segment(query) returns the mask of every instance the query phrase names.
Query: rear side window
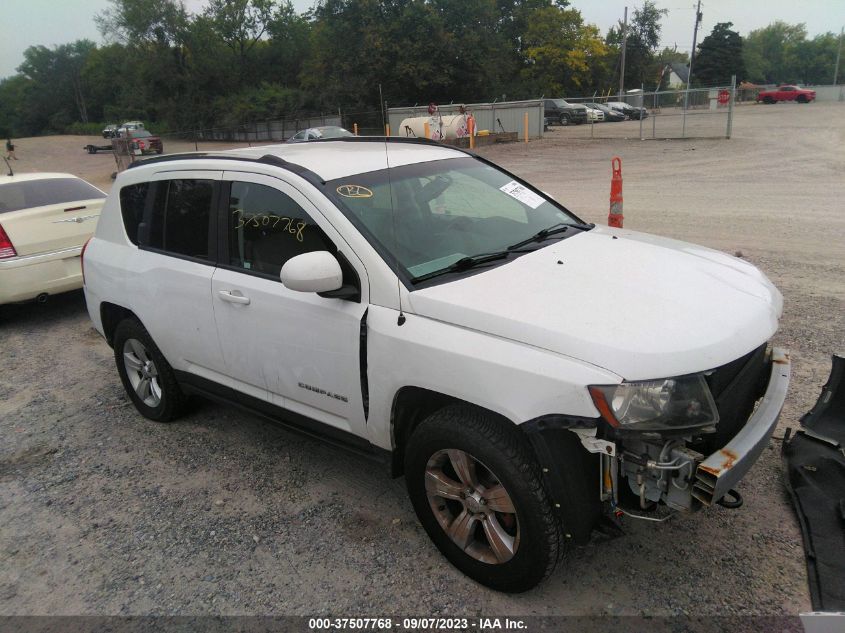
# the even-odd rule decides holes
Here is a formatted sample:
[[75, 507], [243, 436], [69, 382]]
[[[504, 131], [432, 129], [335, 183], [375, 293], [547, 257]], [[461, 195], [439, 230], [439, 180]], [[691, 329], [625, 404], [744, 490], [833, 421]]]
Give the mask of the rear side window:
[[233, 182], [231, 186], [228, 227], [229, 261], [231, 266], [278, 277], [284, 263], [292, 257], [309, 252], [323, 250], [336, 250], [327, 236], [295, 201], [279, 190], [260, 184], [241, 182]]
[[214, 187], [214, 180], [181, 179], [158, 182], [150, 223], [150, 234], [148, 246], [166, 252], [209, 261], [209, 222], [211, 215]]
[[57, 204], [64, 204], [94, 199], [101, 199], [107, 197], [104, 193], [83, 180], [75, 178], [52, 178], [9, 183], [0, 185], [0, 213]]
[[120, 190], [120, 199], [121, 211], [126, 232], [130, 240], [134, 244], [138, 245], [138, 227], [143, 220], [143, 216], [147, 197], [150, 187], [150, 183], [146, 182], [124, 187]]

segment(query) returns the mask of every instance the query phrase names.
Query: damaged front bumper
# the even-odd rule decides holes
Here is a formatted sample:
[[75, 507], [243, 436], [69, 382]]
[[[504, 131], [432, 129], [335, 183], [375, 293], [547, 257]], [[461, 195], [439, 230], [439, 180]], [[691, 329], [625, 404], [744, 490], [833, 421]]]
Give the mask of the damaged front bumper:
[[[616, 439], [615, 451], [618, 455], [618, 463], [607, 456], [602, 458], [603, 482], [602, 498], [611, 502], [614, 507], [631, 508], [634, 502], [640, 510], [653, 510], [659, 504], [675, 510], [687, 511], [721, 502], [727, 495], [737, 498], [729, 507], [739, 507], [740, 499], [732, 490], [746, 474], [767, 445], [777, 423], [786, 397], [791, 368], [788, 353], [776, 347], [765, 364], [760, 366], [760, 373], [752, 371], [736, 380], [745, 380], [750, 386], [768, 370], [767, 380], [760, 383], [761, 388], [754, 407], [744, 424], [717, 450], [706, 456], [695, 449], [701, 446], [691, 437], [666, 438], [633, 434]], [[753, 367], [753, 361], [749, 361], [748, 367]]]
[[552, 415], [529, 421], [523, 425], [540, 463], [547, 489], [566, 526], [566, 536], [585, 543], [606, 508], [636, 517], [660, 520], [669, 516], [655, 516], [654, 510], [690, 511], [722, 501], [746, 474], [768, 444], [783, 408], [791, 373], [790, 358], [785, 350], [774, 348], [769, 355], [760, 350], [761, 360], [757, 370], [752, 359], [731, 379], [746, 399], [733, 400], [728, 396], [726, 407], [736, 406], [743, 416], [736, 418], [738, 429], [725, 437], [726, 443], [709, 455], [697, 451], [708, 444], [695, 443], [695, 437], [663, 437], [658, 433], [632, 433], [616, 437], [602, 433], [601, 420]]
[[695, 472], [695, 481], [691, 495], [705, 505], [711, 505], [725, 496], [745, 475], [767, 445], [776, 425], [783, 407], [791, 374], [791, 365], [788, 353], [780, 348], [774, 348], [772, 355], [772, 365], [767, 389], [757, 408], [746, 424], [729, 443], [717, 452], [712, 454], [699, 464]]

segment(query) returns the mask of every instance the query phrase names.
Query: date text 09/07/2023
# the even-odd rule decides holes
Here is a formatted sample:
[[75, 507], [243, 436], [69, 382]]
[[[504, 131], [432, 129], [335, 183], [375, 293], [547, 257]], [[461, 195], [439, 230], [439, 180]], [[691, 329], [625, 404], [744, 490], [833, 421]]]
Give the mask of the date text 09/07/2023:
[[468, 618], [440, 618], [412, 617], [399, 619], [387, 618], [372, 618], [358, 617], [356, 618], [309, 618], [308, 625], [309, 630], [370, 630], [379, 631], [394, 630], [417, 631], [425, 630], [472, 631], [527, 630], [527, 624], [520, 619], [490, 617]]

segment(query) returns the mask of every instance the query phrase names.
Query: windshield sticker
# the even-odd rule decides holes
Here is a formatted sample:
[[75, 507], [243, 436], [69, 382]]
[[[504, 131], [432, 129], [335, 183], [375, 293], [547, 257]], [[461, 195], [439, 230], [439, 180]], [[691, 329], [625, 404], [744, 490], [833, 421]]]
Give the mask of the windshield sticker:
[[522, 203], [533, 209], [538, 208], [545, 200], [541, 197], [516, 181], [512, 181], [500, 187], [501, 191]]
[[371, 198], [375, 194], [369, 189], [359, 185], [348, 184], [337, 187], [336, 192], [342, 196], [349, 198]]

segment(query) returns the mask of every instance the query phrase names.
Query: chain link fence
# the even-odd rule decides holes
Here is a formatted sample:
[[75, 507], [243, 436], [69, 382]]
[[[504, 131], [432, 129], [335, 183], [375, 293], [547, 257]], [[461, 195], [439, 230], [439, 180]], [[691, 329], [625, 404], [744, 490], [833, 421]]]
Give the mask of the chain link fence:
[[585, 105], [598, 104], [627, 114], [625, 121], [602, 120], [602, 115], [597, 115], [585, 124], [567, 127], [565, 131], [566, 137], [581, 138], [630, 138], [653, 139], [692, 138], [731, 138], [733, 114], [737, 102], [738, 92], [735, 85], [729, 85], [686, 90], [682, 89], [648, 92], [642, 90], [628, 91], [620, 99], [618, 95], [592, 98], [565, 98], [570, 103], [580, 103]]

